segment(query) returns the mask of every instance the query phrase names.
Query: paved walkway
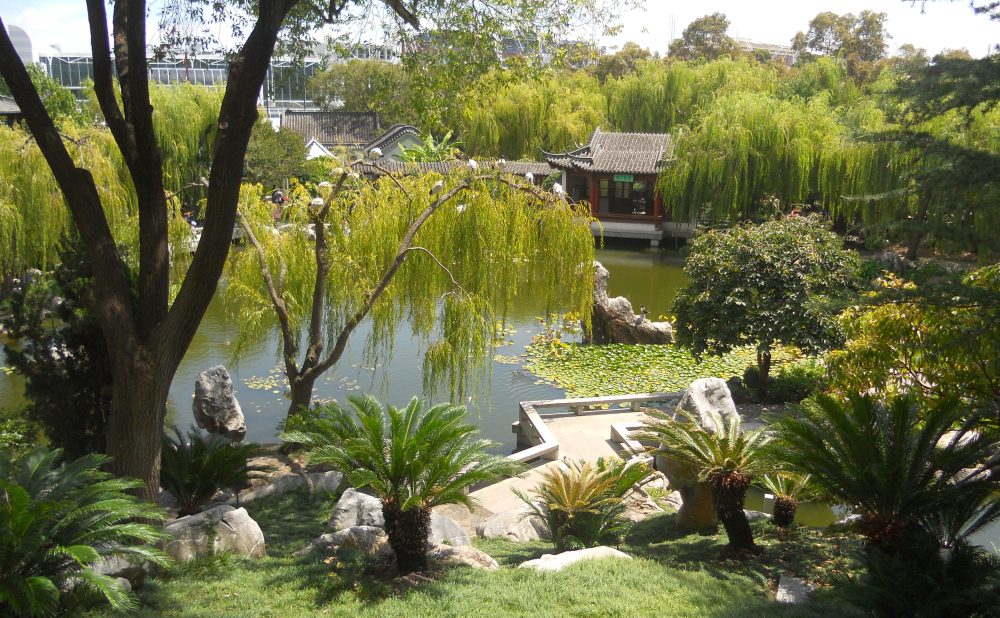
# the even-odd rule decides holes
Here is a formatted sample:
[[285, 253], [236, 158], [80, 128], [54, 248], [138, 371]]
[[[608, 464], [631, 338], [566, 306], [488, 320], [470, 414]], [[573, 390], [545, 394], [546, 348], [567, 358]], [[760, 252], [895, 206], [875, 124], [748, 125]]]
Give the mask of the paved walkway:
[[[640, 412], [608, 410], [587, 412], [579, 416], [571, 415], [544, 418], [547, 426], [559, 443], [559, 458], [594, 461], [601, 457], [618, 456], [621, 450], [611, 439], [611, 424], [635, 423], [644, 415]], [[560, 464], [558, 460], [539, 465], [516, 477], [504, 480], [473, 492], [469, 495], [480, 502], [481, 506], [495, 514], [520, 507], [525, 503], [512, 492], [512, 488], [528, 494], [538, 483], [544, 471]]]

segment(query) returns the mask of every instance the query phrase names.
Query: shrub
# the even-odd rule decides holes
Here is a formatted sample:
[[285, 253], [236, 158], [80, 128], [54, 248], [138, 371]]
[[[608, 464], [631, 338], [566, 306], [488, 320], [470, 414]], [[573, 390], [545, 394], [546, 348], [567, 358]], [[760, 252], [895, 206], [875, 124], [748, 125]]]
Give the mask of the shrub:
[[762, 488], [774, 495], [774, 506], [772, 516], [772, 521], [776, 526], [786, 528], [793, 524], [800, 500], [807, 499], [813, 494], [809, 485], [810, 475], [802, 475], [785, 471], [779, 471], [772, 474], [764, 474], [761, 478], [759, 483]]
[[159, 528], [138, 521], [162, 521], [163, 511], [124, 493], [144, 486], [139, 480], [116, 478], [100, 470], [109, 460], [103, 455], [88, 455], [60, 466], [55, 465], [63, 452], [38, 450], [16, 466], [6, 459], [0, 463], [0, 616], [54, 616], [83, 601], [98, 597], [119, 610], [135, 608], [135, 600], [110, 577], [96, 573], [89, 567], [104, 558], [116, 556], [165, 565], [163, 554], [147, 546], [167, 536]]
[[628, 528], [628, 521], [625, 514], [627, 508], [622, 496], [651, 475], [651, 469], [643, 462], [627, 462], [617, 458], [609, 460], [600, 457], [594, 465], [589, 462], [570, 462], [543, 473], [541, 481], [530, 496], [514, 490], [518, 496], [527, 503], [534, 513], [544, 520], [557, 550], [592, 547], [605, 543], [619, 543]]
[[161, 458], [161, 469], [160, 484], [178, 500], [180, 516], [197, 513], [221, 489], [228, 489], [237, 492], [248, 485], [252, 477], [269, 469], [265, 466], [250, 465], [247, 461], [258, 452], [258, 446], [251, 444], [234, 444], [220, 436], [207, 434], [197, 429], [190, 430], [185, 438], [177, 427], [173, 427], [170, 433], [164, 434]]
[[26, 417], [27, 409], [14, 409], [12, 410], [0, 410], [0, 453], [4, 453], [6, 457], [14, 463], [18, 462], [30, 452], [38, 442], [39, 433], [38, 426]]
[[329, 464], [339, 468], [354, 487], [368, 487], [381, 501], [386, 531], [400, 571], [406, 573], [426, 569], [429, 543], [431, 509], [435, 506], [454, 503], [472, 506], [466, 489], [475, 484], [492, 480], [517, 469], [509, 459], [485, 453], [497, 443], [476, 438], [478, 428], [465, 422], [466, 408], [450, 404], [439, 404], [426, 409], [416, 397], [403, 409], [387, 406], [384, 411], [377, 399], [366, 397], [350, 397], [351, 408], [345, 409], [337, 403], [304, 411], [289, 419], [282, 440], [307, 447], [311, 462]]
[[762, 387], [758, 367], [750, 366], [745, 369], [742, 380], [733, 380], [732, 391], [735, 386], [734, 400], [771, 404], [799, 403], [811, 395], [825, 391], [829, 386], [824, 365], [812, 358], [802, 361], [782, 366], [774, 376], [768, 379], [767, 388]]
[[761, 430], [742, 432], [739, 416], [722, 417], [715, 409], [708, 411], [715, 431], [707, 431], [688, 413], [684, 413], [687, 422], [675, 420], [672, 415], [658, 411], [650, 414], [643, 430], [636, 435], [638, 440], [661, 445], [656, 448], [669, 458], [696, 468], [700, 477], [712, 485], [715, 510], [727, 533], [729, 551], [761, 553], [754, 541], [752, 531], [744, 510], [747, 491], [754, 476], [764, 471], [768, 464], [763, 450], [771, 438]]

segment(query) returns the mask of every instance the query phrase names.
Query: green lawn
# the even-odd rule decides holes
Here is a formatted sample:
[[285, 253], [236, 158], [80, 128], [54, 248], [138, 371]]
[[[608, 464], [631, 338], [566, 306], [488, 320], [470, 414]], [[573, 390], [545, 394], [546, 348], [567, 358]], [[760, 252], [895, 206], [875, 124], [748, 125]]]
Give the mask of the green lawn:
[[504, 565], [497, 573], [457, 567], [414, 589], [401, 593], [357, 561], [325, 563], [322, 555], [293, 559], [291, 553], [319, 534], [335, 500], [326, 496], [310, 502], [303, 493], [294, 493], [247, 507], [266, 533], [269, 557], [248, 562], [225, 556], [176, 567], [170, 572], [150, 579], [140, 593], [143, 608], [137, 616], [173, 616], [189, 618], [343, 616], [491, 616], [799, 616], [851, 615], [831, 589], [821, 589], [807, 606], [794, 608], [775, 604], [772, 589], [779, 573], [796, 574], [824, 584], [833, 570], [856, 568], [850, 556], [858, 542], [846, 536], [828, 536], [808, 530], [781, 532], [764, 523], [756, 527], [765, 552], [763, 558], [738, 561], [721, 558], [724, 536], [680, 536], [673, 528], [672, 515], [659, 516], [638, 524], [621, 549], [637, 557], [632, 561], [609, 560], [576, 565], [557, 573], [542, 574], [509, 567], [552, 550], [547, 544], [483, 541], [476, 544]]

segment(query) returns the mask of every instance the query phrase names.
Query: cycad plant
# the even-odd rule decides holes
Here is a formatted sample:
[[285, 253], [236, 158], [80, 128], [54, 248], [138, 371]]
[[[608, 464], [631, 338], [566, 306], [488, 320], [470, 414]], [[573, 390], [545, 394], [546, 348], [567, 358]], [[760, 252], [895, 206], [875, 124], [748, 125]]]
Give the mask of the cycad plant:
[[810, 476], [781, 470], [771, 473], [762, 475], [759, 480], [759, 485], [767, 491], [774, 495], [774, 505], [772, 517], [772, 521], [776, 526], [786, 528], [792, 525], [799, 505], [799, 501], [808, 498], [811, 494], [811, 489], [809, 485]]
[[596, 463], [581, 461], [568, 461], [543, 473], [541, 483], [528, 495], [515, 490], [516, 494], [527, 503], [533, 512], [545, 521], [557, 551], [597, 546], [603, 543], [619, 543], [629, 524], [625, 514], [627, 507], [622, 498], [636, 485], [643, 482], [651, 473], [649, 466], [641, 462], [599, 458]]
[[64, 612], [78, 600], [97, 597], [119, 610], [135, 608], [135, 600], [111, 578], [89, 568], [104, 558], [116, 556], [157, 564], [165, 564], [164, 555], [148, 546], [166, 536], [159, 528], [139, 521], [163, 520], [163, 511], [124, 492], [144, 486], [139, 480], [117, 478], [100, 470], [109, 460], [103, 455], [90, 454], [61, 466], [57, 464], [63, 452], [38, 450], [16, 466], [5, 460], [0, 462], [0, 616], [54, 616]]
[[448, 403], [426, 407], [415, 397], [405, 408], [384, 407], [371, 396], [350, 398], [350, 408], [345, 408], [336, 403], [304, 412], [290, 419], [282, 438], [285, 442], [303, 445], [308, 449], [310, 462], [328, 464], [339, 468], [354, 487], [368, 488], [381, 500], [386, 532], [401, 573], [408, 573], [426, 568], [429, 545], [431, 509], [435, 506], [456, 503], [471, 507], [472, 503], [465, 489], [515, 471], [516, 465], [508, 459], [486, 453], [495, 443], [477, 438], [478, 428], [465, 422], [466, 408]]
[[253, 444], [235, 444], [220, 436], [207, 434], [197, 429], [190, 429], [185, 438], [178, 427], [174, 427], [164, 435], [161, 456], [161, 486], [172, 494], [178, 503], [180, 516], [198, 513], [218, 490], [227, 489], [237, 492], [248, 485], [252, 477], [270, 469], [266, 466], [254, 465], [247, 462], [260, 450]]
[[793, 468], [810, 475], [817, 488], [835, 502], [851, 506], [864, 516], [864, 530], [869, 545], [890, 552], [917, 536], [936, 536], [946, 545], [977, 531], [1000, 516], [995, 494], [1000, 488], [999, 463], [1000, 433], [986, 429], [980, 418], [951, 399], [921, 408], [915, 400], [901, 396], [883, 404], [870, 397], [855, 396], [844, 402], [825, 395], [802, 407], [802, 414], [782, 418], [778, 423], [784, 460]]
[[729, 551], [759, 553], [744, 509], [747, 491], [754, 477], [766, 471], [768, 466], [763, 449], [771, 438], [760, 430], [743, 432], [738, 414], [724, 417], [715, 410], [707, 410], [713, 429], [708, 431], [690, 414], [681, 412], [686, 418], [678, 420], [663, 412], [654, 412], [650, 414], [638, 439], [660, 445], [656, 449], [669, 458], [697, 469], [700, 478], [711, 483], [715, 510], [727, 533]]

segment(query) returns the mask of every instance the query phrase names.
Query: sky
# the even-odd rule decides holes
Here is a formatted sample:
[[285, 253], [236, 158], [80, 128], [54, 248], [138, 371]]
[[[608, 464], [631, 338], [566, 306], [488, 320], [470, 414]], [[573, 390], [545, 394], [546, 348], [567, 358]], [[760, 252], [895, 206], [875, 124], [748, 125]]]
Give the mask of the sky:
[[[692, 20], [709, 13], [722, 12], [730, 19], [730, 36], [749, 39], [759, 43], [788, 44], [796, 32], [806, 30], [810, 19], [820, 12], [857, 13], [866, 9], [888, 14], [886, 27], [891, 36], [890, 53], [906, 42], [925, 48], [932, 55], [944, 49], [966, 48], [973, 56], [984, 56], [1000, 39], [1000, 23], [975, 15], [965, 0], [941, 0], [927, 2], [921, 10], [921, 3], [908, 0], [785, 0], [774, 1], [722, 0], [679, 1], [672, 0], [646, 0], [645, 9], [623, 14], [621, 35], [603, 42], [611, 49], [619, 47], [627, 40], [662, 53], [669, 47], [671, 31], [677, 38]], [[66, 53], [85, 52], [90, 49], [84, 0], [0, 0], [0, 15], [5, 23], [19, 26], [28, 32], [37, 55], [39, 51], [50, 53], [53, 48]], [[154, 0], [149, 3], [153, 12], [163, 0]]]

